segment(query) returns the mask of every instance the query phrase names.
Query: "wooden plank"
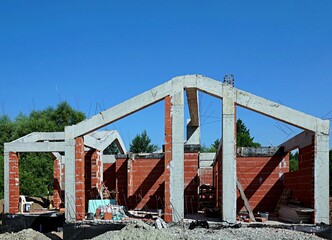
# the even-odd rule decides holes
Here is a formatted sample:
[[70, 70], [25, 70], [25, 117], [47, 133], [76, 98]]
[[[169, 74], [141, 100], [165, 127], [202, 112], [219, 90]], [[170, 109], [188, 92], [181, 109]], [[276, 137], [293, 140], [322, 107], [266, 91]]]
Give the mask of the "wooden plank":
[[245, 194], [241, 184], [237, 178], [237, 187], [240, 193], [240, 195], [242, 199], [244, 202], [245, 207], [247, 210], [249, 214], [249, 216], [252, 221], [256, 221], [248, 200]]

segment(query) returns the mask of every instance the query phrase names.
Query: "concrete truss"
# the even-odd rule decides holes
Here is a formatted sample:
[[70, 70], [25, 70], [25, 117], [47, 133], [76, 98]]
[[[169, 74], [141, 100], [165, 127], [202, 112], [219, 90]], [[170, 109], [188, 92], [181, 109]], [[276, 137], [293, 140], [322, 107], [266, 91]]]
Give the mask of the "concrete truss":
[[[236, 88], [225, 83], [200, 75], [187, 75], [174, 78], [167, 82], [151, 89], [128, 100], [97, 114], [90, 118], [75, 125], [66, 127], [65, 133], [66, 181], [66, 203], [75, 205], [75, 155], [75, 138], [88, 134], [162, 100], [167, 96], [172, 96], [172, 126], [174, 130], [172, 137], [172, 155], [170, 180], [171, 184], [171, 205], [175, 214], [173, 214], [173, 221], [180, 221], [184, 218], [183, 205], [183, 171], [184, 119], [183, 101], [184, 90], [186, 91], [191, 120], [188, 121], [187, 129], [189, 133], [187, 137], [187, 143], [199, 143], [199, 117], [197, 91], [203, 92], [223, 100], [222, 140], [223, 164], [223, 206], [222, 213], [224, 221], [235, 222], [236, 218], [236, 136], [234, 127], [236, 120], [235, 109], [237, 105], [297, 127], [314, 133], [316, 137], [315, 176], [315, 204], [316, 208], [315, 221], [328, 223], [328, 177], [329, 121], [320, 119]], [[66, 210], [66, 217], [68, 221], [75, 221], [75, 207], [68, 208]]]
[[[4, 211], [8, 212], [9, 210], [9, 152], [50, 152], [55, 158], [60, 160], [61, 164], [65, 164], [65, 157], [60, 153], [65, 152], [65, 132], [34, 132], [27, 135], [17, 139], [11, 142], [4, 144], [4, 191], [5, 195], [4, 204]], [[115, 142], [120, 152], [121, 153], [125, 153], [126, 149], [124, 144], [119, 134], [116, 130], [107, 131], [103, 131], [93, 132], [85, 136], [84, 135], [85, 146], [101, 151], [105, 150], [109, 145]]]

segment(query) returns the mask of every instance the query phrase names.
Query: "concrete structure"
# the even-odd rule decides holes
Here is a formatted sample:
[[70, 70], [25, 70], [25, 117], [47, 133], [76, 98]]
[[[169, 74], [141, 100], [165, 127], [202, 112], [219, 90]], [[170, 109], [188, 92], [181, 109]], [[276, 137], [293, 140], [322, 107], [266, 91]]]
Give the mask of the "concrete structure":
[[[84, 149], [85, 135], [160, 101], [165, 101], [165, 188], [165, 219], [176, 222], [182, 220], [184, 216], [184, 146], [185, 142], [184, 133], [184, 90], [186, 92], [191, 119], [187, 123], [187, 144], [199, 144], [200, 130], [197, 91], [203, 92], [223, 100], [222, 110], [222, 147], [220, 151], [222, 155], [222, 162], [219, 170], [222, 170], [222, 179], [218, 180], [222, 187], [222, 219], [229, 222], [236, 222], [236, 179], [237, 175], [236, 166], [236, 106], [240, 106], [305, 130], [304, 134], [309, 133], [313, 136], [311, 140], [313, 169], [314, 173], [313, 182], [315, 221], [328, 223], [329, 177], [328, 173], [329, 165], [328, 155], [329, 151], [329, 121], [320, 119], [238, 89], [227, 82], [223, 83], [201, 75], [187, 75], [174, 78], [167, 82], [149, 90], [75, 125], [65, 127], [65, 143], [50, 143], [44, 142], [30, 148], [35, 150], [46, 149], [51, 152], [58, 151], [64, 147], [66, 164], [65, 173], [66, 220], [72, 223], [83, 216], [81, 210], [84, 205]], [[7, 178], [9, 173], [10, 162], [12, 162], [12, 167], [16, 168], [17, 161], [14, 155], [11, 161], [8, 148], [5, 153]], [[17, 150], [28, 150], [21, 142], [17, 142]], [[285, 144], [285, 148], [294, 143], [290, 142]], [[8, 197], [9, 188], [5, 190]]]
[[[15, 213], [19, 199], [19, 173], [18, 166], [19, 158], [17, 153], [28, 152], [50, 152], [55, 158], [54, 164], [55, 170], [55, 177], [58, 181], [58, 187], [62, 190], [62, 179], [61, 168], [64, 164], [64, 157], [59, 153], [65, 151], [65, 132], [34, 132], [29, 134], [4, 145], [4, 190], [5, 195], [4, 204], [4, 211], [7, 213]], [[94, 132], [85, 136], [86, 146], [101, 152], [114, 141], [122, 154], [126, 151], [125, 147], [117, 131], [113, 130], [114, 131], [108, 131]], [[98, 171], [101, 173], [103, 172], [102, 166]], [[55, 194], [55, 201], [59, 201], [57, 199], [57, 194]]]

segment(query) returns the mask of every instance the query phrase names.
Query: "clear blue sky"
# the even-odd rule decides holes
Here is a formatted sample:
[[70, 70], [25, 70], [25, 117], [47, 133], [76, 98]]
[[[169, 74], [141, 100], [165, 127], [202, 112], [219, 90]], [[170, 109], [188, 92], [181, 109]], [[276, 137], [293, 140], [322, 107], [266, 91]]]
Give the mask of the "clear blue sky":
[[[332, 118], [332, 1], [327, 0], [255, 1], [56, 1], [13, 1], [0, 1], [0, 114], [8, 114], [13, 120], [20, 112], [27, 114], [32, 110], [41, 110], [49, 106], [56, 107], [60, 100], [66, 100], [76, 109], [81, 110], [89, 117], [168, 80], [175, 76], [187, 74], [201, 74], [221, 81], [224, 75], [231, 73], [235, 75], [235, 86], [241, 89], [277, 102], [317, 117]], [[127, 145], [136, 134], [146, 129], [154, 142], [161, 146], [163, 142], [163, 103], [159, 103], [111, 125], [107, 129], [118, 129]], [[245, 123], [257, 141], [265, 145], [278, 145], [286, 139], [295, 135], [299, 130], [252, 112], [238, 108], [238, 115]], [[202, 122], [202, 144], [210, 145], [221, 133], [221, 101], [200, 93]]]

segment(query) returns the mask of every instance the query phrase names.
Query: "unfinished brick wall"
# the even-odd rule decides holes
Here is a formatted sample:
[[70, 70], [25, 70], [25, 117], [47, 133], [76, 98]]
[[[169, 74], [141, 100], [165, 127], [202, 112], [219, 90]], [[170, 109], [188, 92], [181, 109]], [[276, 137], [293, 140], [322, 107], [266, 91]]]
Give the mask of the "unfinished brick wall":
[[101, 168], [100, 151], [93, 149], [89, 150], [91, 151], [85, 152], [85, 181], [86, 207], [87, 205], [89, 199], [96, 199], [100, 197], [101, 185]]
[[285, 174], [284, 178], [285, 182], [285, 188], [292, 189], [292, 198], [298, 200], [302, 202], [304, 206], [314, 208], [314, 161], [315, 153], [314, 144], [301, 148], [300, 150], [299, 148], [298, 170], [294, 172], [290, 172]]
[[198, 207], [198, 199], [199, 201], [198, 193], [198, 189], [200, 181], [198, 175], [198, 152], [194, 152], [196, 153], [185, 153], [184, 158], [184, 193], [185, 209], [185, 213], [197, 213]]
[[59, 208], [61, 204], [61, 189], [60, 182], [61, 176], [60, 178], [61, 172], [61, 162], [59, 159], [55, 159], [54, 162], [53, 183], [53, 189], [54, 187], [53, 196], [53, 205], [55, 208]]
[[[237, 176], [244, 190], [246, 196], [253, 211], [264, 211], [273, 212], [284, 187], [283, 182], [283, 177], [284, 173], [288, 172], [289, 164], [289, 160], [288, 155], [281, 155], [277, 154], [269, 157], [241, 157], [237, 156], [236, 160], [237, 170]], [[222, 155], [220, 151], [217, 156], [217, 160], [214, 166], [214, 182], [216, 189], [217, 204], [219, 208], [222, 206]], [[243, 201], [240, 196], [237, 190], [237, 212], [245, 210]]]
[[17, 213], [19, 209], [18, 208], [20, 191], [19, 188], [19, 156], [14, 152], [9, 152], [9, 213]]
[[146, 209], [144, 210], [163, 208], [164, 186], [164, 160], [163, 156], [160, 158], [141, 158], [133, 160], [128, 160], [128, 203], [131, 209]]
[[167, 223], [172, 221], [172, 212], [170, 200], [170, 164], [172, 157], [172, 122], [171, 111], [172, 105], [170, 96], [167, 96], [164, 101], [165, 105], [165, 126], [164, 133], [165, 131], [164, 146], [164, 180], [165, 178], [164, 185], [164, 200], [165, 198], [164, 205], [164, 219]]
[[199, 185], [208, 185], [213, 186], [213, 175], [214, 177], [213, 171], [213, 167], [205, 167], [203, 168], [199, 168], [199, 181], [200, 181]]
[[[237, 157], [237, 176], [244, 190], [245, 194], [249, 201], [251, 207], [253, 211], [273, 212], [283, 190], [284, 186], [282, 177], [284, 173], [288, 172], [289, 166], [288, 156], [282, 156], [276, 155], [271, 157]], [[244, 203], [240, 196], [239, 192], [237, 192], [237, 211], [245, 210]]]
[[76, 220], [83, 220], [85, 216], [86, 205], [85, 200], [85, 157], [84, 146], [83, 137], [79, 137], [75, 139], [75, 171], [76, 199]]
[[103, 163], [103, 170], [104, 168], [103, 175], [103, 181], [106, 187], [111, 191], [116, 190], [116, 164], [115, 162], [113, 163]]
[[[127, 168], [128, 162], [127, 164], [127, 160], [124, 156], [124, 158], [120, 158], [116, 160], [116, 165], [115, 169], [116, 171], [114, 176], [109, 176], [103, 179], [107, 182], [109, 179], [109, 177], [113, 177], [115, 178], [116, 190], [117, 194], [116, 196], [116, 200], [119, 205], [128, 206], [127, 195], [128, 179], [127, 172]], [[110, 181], [114, 181], [115, 180], [110, 180]], [[104, 171], [106, 170], [105, 168]]]

